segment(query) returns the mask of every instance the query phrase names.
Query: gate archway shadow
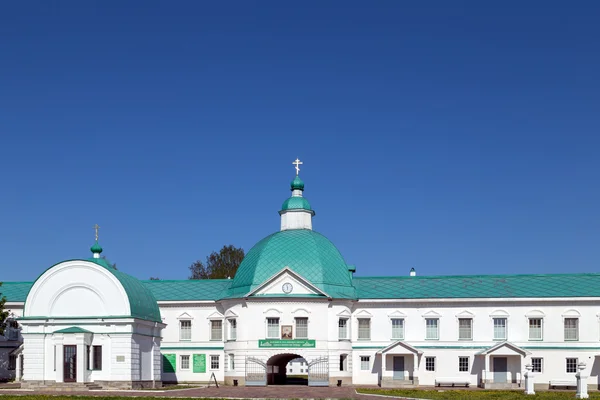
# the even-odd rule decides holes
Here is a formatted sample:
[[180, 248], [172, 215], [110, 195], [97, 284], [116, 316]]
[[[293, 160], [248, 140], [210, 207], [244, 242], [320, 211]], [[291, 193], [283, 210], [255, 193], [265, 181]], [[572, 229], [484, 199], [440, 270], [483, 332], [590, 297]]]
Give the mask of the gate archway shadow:
[[302, 357], [301, 355], [290, 353], [286, 353], [273, 356], [267, 361], [267, 385], [308, 385], [308, 378], [292, 377], [287, 377], [287, 366], [290, 361]]

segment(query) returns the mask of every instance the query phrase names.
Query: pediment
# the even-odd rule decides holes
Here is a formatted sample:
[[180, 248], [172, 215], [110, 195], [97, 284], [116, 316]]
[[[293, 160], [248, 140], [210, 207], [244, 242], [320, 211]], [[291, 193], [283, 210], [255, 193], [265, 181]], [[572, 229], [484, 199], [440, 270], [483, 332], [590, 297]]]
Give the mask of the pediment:
[[287, 267], [286, 267], [246, 296], [253, 296], [257, 297], [261, 296], [270, 297], [283, 297], [322, 296], [329, 297], [327, 294], [312, 284], [307, 280]]
[[208, 319], [222, 319], [225, 317], [220, 312], [216, 311], [212, 312], [207, 318]]
[[406, 318], [406, 314], [405, 314], [398, 310], [396, 310], [389, 314], [388, 313], [388, 317], [391, 318]]
[[484, 355], [488, 354], [501, 355], [507, 355], [505, 356], [514, 355], [525, 356], [532, 353], [508, 341], [504, 341], [486, 349], [478, 353]]
[[351, 315], [350, 311], [347, 309], [345, 309], [336, 315], [339, 317], [350, 317]]
[[505, 318], [509, 316], [509, 314], [507, 311], [500, 309], [494, 311], [489, 315], [492, 317], [505, 317]]
[[474, 318], [475, 315], [472, 313], [466, 310], [464, 310], [456, 315], [457, 318]]
[[230, 310], [227, 310], [225, 314], [225, 317], [228, 318], [235, 318], [239, 316], [234, 312]]
[[371, 318], [372, 316], [373, 315], [366, 310], [362, 310], [358, 312], [355, 315], [356, 318]]
[[186, 312], [185, 312], [181, 314], [177, 317], [177, 319], [182, 320], [190, 320], [194, 318], [189, 314]]
[[582, 315], [575, 309], [571, 309], [566, 311], [562, 314], [563, 317], [578, 318]]
[[441, 316], [442, 315], [432, 310], [422, 315], [425, 318], [440, 318]]
[[545, 317], [545, 314], [540, 310], [530, 310], [526, 315], [526, 317], [533, 318], [541, 318]]

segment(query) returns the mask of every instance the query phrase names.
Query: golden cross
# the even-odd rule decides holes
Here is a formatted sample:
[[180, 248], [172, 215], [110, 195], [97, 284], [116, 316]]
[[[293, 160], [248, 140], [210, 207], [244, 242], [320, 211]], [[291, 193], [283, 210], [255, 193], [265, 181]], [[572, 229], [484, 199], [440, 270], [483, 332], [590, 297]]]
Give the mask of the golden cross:
[[95, 233], [95, 239], [97, 243], [98, 240], [98, 233], [100, 226], [97, 224], [94, 225]]
[[301, 165], [304, 163], [302, 162], [297, 158], [292, 164], [295, 165], [296, 173], [298, 177], [298, 175], [300, 170], [299, 165]]

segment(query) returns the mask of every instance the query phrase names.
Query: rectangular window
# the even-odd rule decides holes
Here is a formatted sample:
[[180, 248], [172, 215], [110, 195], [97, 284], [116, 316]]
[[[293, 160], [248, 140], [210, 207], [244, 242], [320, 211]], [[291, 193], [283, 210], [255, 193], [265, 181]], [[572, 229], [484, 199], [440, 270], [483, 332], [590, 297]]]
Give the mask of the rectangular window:
[[542, 335], [542, 319], [540, 318], [529, 318], [529, 340], [542, 340], [543, 336]]
[[542, 373], [542, 358], [532, 358], [531, 361], [532, 368], [532, 372], [535, 372]]
[[567, 358], [566, 361], [566, 372], [569, 373], [575, 373], [577, 372], [577, 368], [578, 360], [577, 358]]
[[296, 338], [299, 339], [304, 339], [308, 338], [308, 318], [295, 318], [296, 328]]
[[94, 345], [93, 347], [92, 345], [93, 357], [93, 370], [102, 370], [102, 346], [98, 345]]
[[347, 354], [341, 354], [340, 357], [340, 366], [339, 364], [340, 371], [347, 371]]
[[340, 318], [338, 324], [338, 338], [344, 340], [344, 339], [348, 339], [348, 319], [344, 318]]
[[400, 340], [404, 339], [404, 319], [393, 319], [391, 320], [392, 326], [392, 339], [395, 339]]
[[439, 338], [439, 320], [436, 318], [430, 318], [426, 319], [426, 339], [431, 340], [438, 340]]
[[370, 319], [360, 318], [358, 320], [358, 339], [361, 340], [367, 340], [371, 338], [370, 331]]
[[190, 368], [190, 356], [188, 355], [181, 355], [180, 357], [181, 365], [180, 363], [181, 367], [179, 367], [183, 370], [189, 370]]
[[469, 370], [469, 357], [459, 357], [459, 372], [468, 372]]
[[459, 340], [471, 340], [473, 339], [472, 332], [472, 319], [468, 318], [459, 318], [458, 323], [459, 321]]
[[494, 340], [506, 340], [507, 338], [507, 319], [505, 318], [493, 318], [494, 329], [493, 333], [494, 337], [493, 336]]
[[219, 355], [211, 355], [210, 358], [210, 369], [213, 370], [218, 370], [219, 368]]
[[211, 320], [211, 336], [210, 340], [215, 341], [221, 341], [223, 336], [222, 335], [222, 321], [220, 320]]
[[370, 357], [368, 356], [360, 356], [361, 366], [361, 370], [366, 371], [370, 370]]
[[191, 340], [191, 320], [180, 320], [180, 340], [183, 341]]
[[564, 321], [564, 340], [567, 341], [577, 341], [578, 339], [578, 318], [565, 318]]
[[230, 354], [229, 356], [229, 360], [230, 364], [229, 367], [230, 371], [234, 371], [235, 369], [235, 361], [234, 354]]
[[280, 334], [279, 329], [279, 318], [267, 318], [267, 337], [270, 338], [279, 338]]
[[425, 357], [425, 367], [426, 371], [435, 371], [435, 357]]
[[229, 319], [230, 332], [229, 339], [232, 340], [236, 340], [237, 338], [237, 320], [235, 319], [231, 319], [230, 321]]
[[16, 363], [17, 359], [15, 355], [10, 355], [9, 357], [8, 370], [16, 370]]

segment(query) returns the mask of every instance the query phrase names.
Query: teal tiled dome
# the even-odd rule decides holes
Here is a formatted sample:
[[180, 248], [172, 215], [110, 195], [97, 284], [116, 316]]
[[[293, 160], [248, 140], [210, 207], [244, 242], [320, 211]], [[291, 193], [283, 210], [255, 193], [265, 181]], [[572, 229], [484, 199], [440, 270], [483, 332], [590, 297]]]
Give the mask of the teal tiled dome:
[[298, 209], [311, 210], [311, 207], [309, 202], [303, 197], [291, 197], [287, 199], [283, 203], [282, 207], [282, 211], [294, 209]]
[[300, 176], [296, 176], [294, 180], [291, 183], [291, 190], [304, 190], [304, 183], [301, 178], [298, 177]]
[[333, 298], [355, 298], [355, 292], [348, 267], [338, 249], [324, 236], [311, 230], [303, 229], [296, 229], [277, 232], [261, 240], [249, 251], [239, 267], [231, 285], [229, 295], [233, 297], [243, 296], [252, 291], [286, 267], [288, 267]]

